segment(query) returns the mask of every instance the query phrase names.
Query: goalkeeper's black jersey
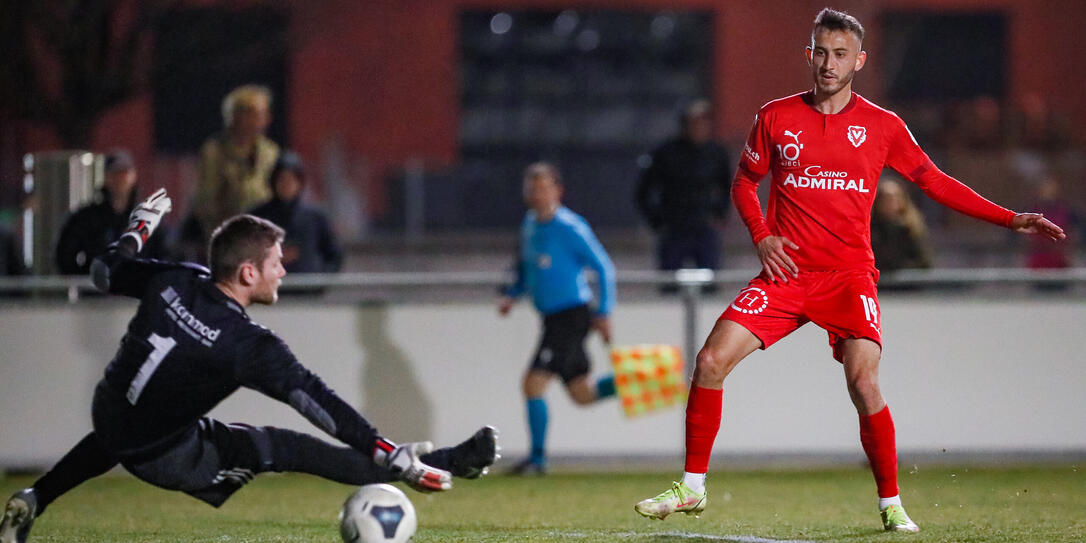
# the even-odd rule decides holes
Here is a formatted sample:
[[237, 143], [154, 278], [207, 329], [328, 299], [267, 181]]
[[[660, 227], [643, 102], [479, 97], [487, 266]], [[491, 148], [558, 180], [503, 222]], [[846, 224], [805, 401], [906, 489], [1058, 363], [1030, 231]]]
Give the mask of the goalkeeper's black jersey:
[[96, 390], [93, 409], [94, 428], [102, 444], [120, 456], [145, 454], [170, 445], [172, 440], [241, 386], [251, 388], [291, 405], [315, 425], [358, 450], [372, 452], [377, 436], [376, 431], [361, 415], [300, 364], [282, 340], [274, 332], [252, 321], [242, 307], [218, 289], [201, 266], [138, 259], [125, 255], [126, 246], [116, 245], [99, 260], [109, 268], [109, 293], [137, 297], [141, 301], [116, 354]]

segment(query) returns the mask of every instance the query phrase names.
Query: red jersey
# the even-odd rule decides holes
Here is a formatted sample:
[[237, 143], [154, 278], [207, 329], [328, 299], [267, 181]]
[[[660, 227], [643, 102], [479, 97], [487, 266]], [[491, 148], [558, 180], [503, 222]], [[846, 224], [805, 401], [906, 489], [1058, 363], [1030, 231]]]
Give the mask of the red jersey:
[[[755, 244], [770, 235], [784, 236], [798, 245], [799, 250], [785, 249], [801, 270], [875, 269], [870, 240], [870, 217], [879, 178], [885, 166], [894, 169], [938, 202], [977, 218], [1008, 227], [1015, 213], [988, 201], [938, 169], [914, 139], [905, 124], [896, 114], [881, 108], [853, 92], [850, 102], [838, 114], [823, 114], [812, 107], [813, 90], [770, 102], [760, 109], [743, 152], [731, 193], [740, 215], [750, 231]], [[768, 173], [772, 175], [767, 215], [763, 216], [756, 192], [758, 181]]]

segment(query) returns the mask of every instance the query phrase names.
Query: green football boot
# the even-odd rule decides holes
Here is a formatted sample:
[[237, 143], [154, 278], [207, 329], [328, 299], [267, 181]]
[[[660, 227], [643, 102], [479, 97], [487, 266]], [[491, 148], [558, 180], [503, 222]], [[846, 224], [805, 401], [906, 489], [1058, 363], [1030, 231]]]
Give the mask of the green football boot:
[[883, 524], [886, 531], [918, 532], [919, 528], [909, 517], [904, 509], [901, 505], [890, 505], [880, 511]]
[[670, 489], [652, 498], [643, 500], [635, 505], [635, 511], [645, 517], [662, 520], [672, 513], [680, 512], [698, 517], [705, 508], [707, 497], [707, 492], [697, 493], [684, 483], [675, 481]]

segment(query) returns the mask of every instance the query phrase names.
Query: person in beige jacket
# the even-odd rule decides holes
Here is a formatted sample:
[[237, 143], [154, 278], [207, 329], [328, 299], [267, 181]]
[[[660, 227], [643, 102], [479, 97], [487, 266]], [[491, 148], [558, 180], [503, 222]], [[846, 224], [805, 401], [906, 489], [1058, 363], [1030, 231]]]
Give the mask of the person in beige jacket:
[[272, 95], [268, 88], [257, 85], [245, 85], [232, 90], [221, 103], [225, 129], [207, 139], [200, 150], [198, 183], [191, 207], [194, 216], [200, 226], [205, 240], [222, 221], [269, 199], [271, 195], [267, 179], [279, 155], [279, 145], [264, 135], [271, 121], [270, 110]]

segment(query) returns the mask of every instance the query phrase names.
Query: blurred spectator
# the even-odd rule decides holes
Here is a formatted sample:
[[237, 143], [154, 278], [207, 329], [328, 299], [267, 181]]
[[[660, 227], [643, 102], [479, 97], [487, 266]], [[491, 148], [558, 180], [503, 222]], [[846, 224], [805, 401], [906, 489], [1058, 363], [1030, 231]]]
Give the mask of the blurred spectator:
[[[135, 164], [130, 153], [124, 150], [118, 149], [108, 153], [105, 159], [105, 182], [94, 201], [78, 210], [68, 218], [61, 230], [55, 254], [57, 270], [62, 274], [86, 274], [94, 257], [104, 253], [108, 245], [117, 239], [128, 225], [130, 213], [138, 201], [136, 186], [138, 176]], [[167, 256], [164, 231], [150, 238], [140, 255], [150, 258], [162, 258]]]
[[1052, 111], [1044, 97], [1036, 93], [1028, 93], [1023, 98], [1013, 116], [1013, 124], [1011, 132], [1015, 146], [1027, 150], [1039, 152], [1052, 152], [1065, 150], [1070, 142], [1069, 129], [1064, 118]]
[[981, 96], [974, 99], [970, 104], [970, 113], [966, 127], [964, 142], [969, 149], [976, 150], [999, 150], [1005, 148], [1007, 129], [1006, 122], [1002, 104], [997, 99], [990, 96]]
[[339, 271], [342, 263], [342, 253], [328, 219], [323, 212], [304, 203], [302, 197], [305, 186], [306, 175], [303, 162], [295, 152], [283, 151], [273, 167], [269, 181], [273, 194], [271, 200], [251, 210], [251, 214], [271, 221], [286, 231], [286, 237], [282, 244], [284, 268], [291, 273], [322, 273]]
[[1067, 268], [1072, 265], [1071, 259], [1074, 233], [1080, 225], [1081, 216], [1066, 200], [1061, 198], [1061, 188], [1059, 183], [1054, 177], [1048, 176], [1038, 185], [1036, 199], [1029, 207], [1030, 212], [1040, 213], [1050, 220], [1062, 226], [1070, 239], [1063, 243], [1057, 243], [1041, 236], [1031, 236], [1027, 238], [1027, 267], [1035, 269]]
[[681, 114], [681, 135], [664, 143], [652, 153], [651, 162], [644, 170], [637, 188], [636, 199], [641, 214], [657, 234], [658, 266], [660, 270], [672, 270], [687, 267], [717, 269], [721, 267], [721, 246], [719, 232], [730, 208], [730, 184], [734, 173], [727, 150], [713, 139], [713, 125], [711, 105], [707, 100], [699, 99], [690, 103]]
[[883, 273], [904, 269], [929, 268], [931, 264], [931, 254], [926, 242], [927, 230], [923, 217], [899, 182], [885, 178], [879, 183], [873, 209], [871, 227], [871, 241], [876, 267]]
[[264, 135], [270, 123], [271, 90], [259, 85], [245, 85], [232, 90], [222, 101], [224, 130], [210, 137], [203, 145], [200, 151], [198, 171], [199, 178], [191, 209], [195, 221], [190, 221], [186, 228], [186, 242], [198, 243], [201, 249], [213, 230], [225, 219], [249, 209], [271, 197], [267, 179], [279, 153], [279, 146]]

